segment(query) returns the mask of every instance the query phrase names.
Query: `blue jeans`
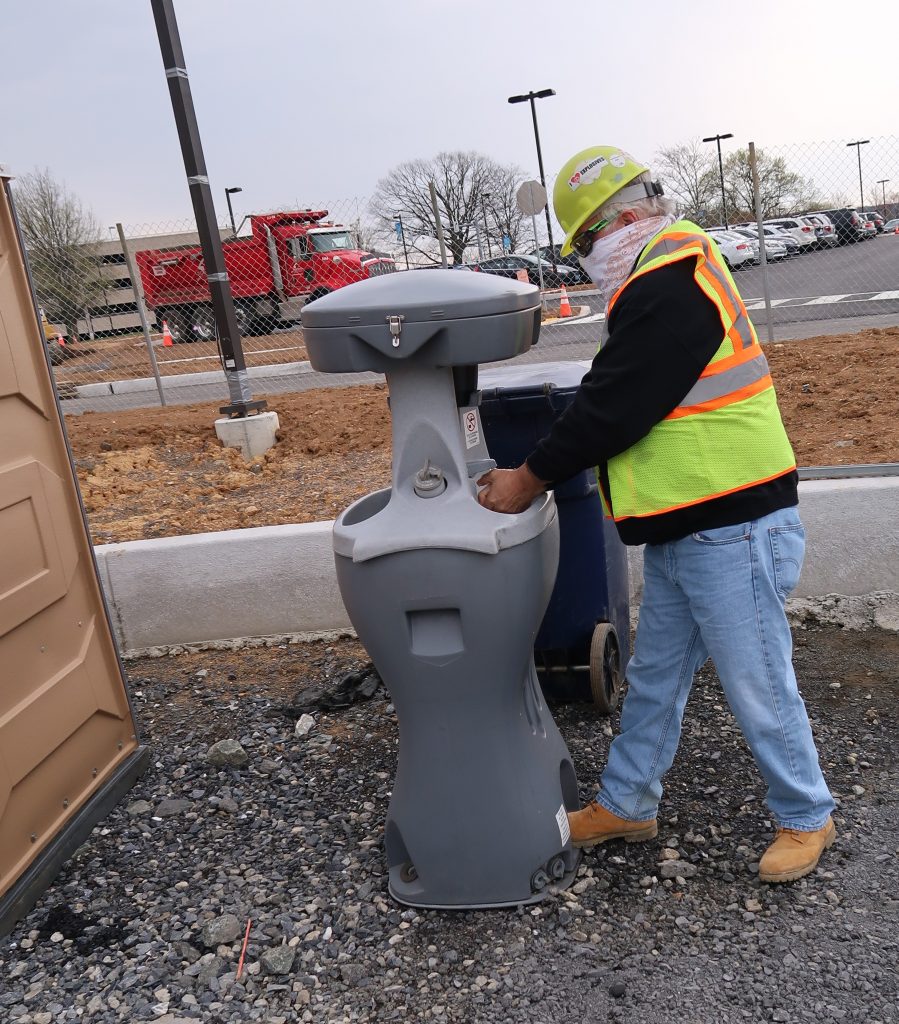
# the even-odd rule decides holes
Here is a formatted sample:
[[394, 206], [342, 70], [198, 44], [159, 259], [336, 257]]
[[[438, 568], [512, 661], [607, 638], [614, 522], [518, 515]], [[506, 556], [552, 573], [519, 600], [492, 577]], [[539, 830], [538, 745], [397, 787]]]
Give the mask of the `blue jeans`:
[[621, 733], [613, 741], [597, 799], [607, 810], [630, 820], [654, 819], [662, 792], [661, 780], [673, 761], [680, 738], [682, 719], [695, 672], [711, 657], [717, 669], [724, 693], [768, 787], [767, 803], [778, 826], [807, 832], [822, 828], [835, 805], [822, 775], [805, 706], [799, 693], [792, 664], [792, 640], [784, 608], [785, 600], [798, 582], [804, 554], [805, 533], [795, 506], [753, 521], [694, 534], [676, 541], [644, 548], [644, 590], [634, 654], [627, 672], [629, 686], [621, 715]]

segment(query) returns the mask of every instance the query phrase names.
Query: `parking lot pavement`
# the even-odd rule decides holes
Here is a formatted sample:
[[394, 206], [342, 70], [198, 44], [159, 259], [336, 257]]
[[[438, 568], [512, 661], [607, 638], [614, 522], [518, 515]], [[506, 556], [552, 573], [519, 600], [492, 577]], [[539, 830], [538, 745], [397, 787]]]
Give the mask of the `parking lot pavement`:
[[[816, 320], [826, 321], [843, 318], [894, 315], [890, 325], [899, 322], [899, 236], [883, 235], [869, 241], [816, 252], [809, 252], [785, 261], [769, 264], [768, 271], [772, 304], [771, 317], [773, 326]], [[755, 266], [734, 271], [734, 279], [757, 324], [766, 325], [762, 268]], [[591, 306], [594, 313], [602, 313], [593, 290], [578, 293], [579, 300]], [[560, 322], [548, 329], [554, 342], [562, 339], [562, 334], [578, 329]]]
[[[144, 659], [128, 664], [137, 720], [154, 752], [152, 768], [70, 859], [35, 909], [0, 944], [0, 1016], [4, 1021], [218, 1021], [503, 1024], [617, 1021], [627, 1024], [732, 1024], [754, 1022], [895, 1024], [899, 985], [899, 775], [894, 754], [899, 737], [899, 634], [812, 625], [795, 631], [797, 673], [811, 716], [825, 774], [837, 798], [838, 840], [813, 874], [790, 886], [759, 884], [758, 859], [774, 831], [763, 802], [765, 788], [708, 665], [698, 676], [687, 710], [681, 748], [666, 783], [657, 839], [641, 844], [612, 843], [586, 853], [573, 888], [534, 907], [488, 912], [421, 912], [395, 904], [387, 893], [382, 831], [396, 764], [397, 723], [386, 694], [340, 712], [319, 714], [309, 735], [296, 737], [289, 707], [308, 686], [337, 679], [364, 662], [364, 651], [350, 641]], [[567, 704], [553, 708], [579, 774], [582, 800], [590, 799], [618, 721], [600, 719], [587, 704]], [[206, 759], [209, 745], [225, 737], [239, 739], [248, 760], [240, 767], [215, 767]], [[244, 974], [235, 978], [246, 920], [251, 926]]]

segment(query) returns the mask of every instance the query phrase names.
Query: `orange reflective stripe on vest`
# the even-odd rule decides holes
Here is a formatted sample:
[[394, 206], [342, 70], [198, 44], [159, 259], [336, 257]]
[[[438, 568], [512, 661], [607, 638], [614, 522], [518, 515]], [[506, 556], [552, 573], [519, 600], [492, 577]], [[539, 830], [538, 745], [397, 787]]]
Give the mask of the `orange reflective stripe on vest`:
[[603, 336], [608, 337], [608, 321], [621, 294], [634, 279], [683, 259], [695, 259], [693, 275], [696, 284], [717, 309], [721, 322], [721, 342], [698, 378], [676, 407], [631, 447], [607, 461], [608, 488], [603, 490], [604, 511], [618, 520], [665, 514], [769, 481], [795, 470], [795, 459], [781, 419], [768, 364], [747, 311], [728, 270], [711, 238], [695, 225], [682, 221], [660, 233], [642, 252], [635, 269], [609, 302]]

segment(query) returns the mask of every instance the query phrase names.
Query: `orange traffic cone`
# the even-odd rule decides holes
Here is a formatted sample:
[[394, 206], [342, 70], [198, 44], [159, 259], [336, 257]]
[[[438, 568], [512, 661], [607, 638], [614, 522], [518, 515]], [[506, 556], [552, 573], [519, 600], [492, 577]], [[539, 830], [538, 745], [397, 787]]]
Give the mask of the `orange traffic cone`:
[[570, 304], [565, 286], [561, 285], [561, 290], [559, 314], [559, 318], [571, 317], [573, 314], [572, 308]]
[[163, 347], [172, 347], [174, 343], [171, 332], [169, 328], [166, 320], [163, 320], [162, 327]]

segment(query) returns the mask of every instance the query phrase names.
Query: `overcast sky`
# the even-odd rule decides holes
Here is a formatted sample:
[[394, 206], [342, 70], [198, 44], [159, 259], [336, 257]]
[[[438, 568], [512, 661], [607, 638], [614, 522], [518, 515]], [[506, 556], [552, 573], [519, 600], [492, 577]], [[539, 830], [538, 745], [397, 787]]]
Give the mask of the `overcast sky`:
[[[780, 0], [613, 3], [599, 0], [348, 0], [308, 3], [297, 0], [175, 0], [214, 195], [224, 215], [223, 187], [243, 186], [234, 203], [240, 214], [299, 201], [302, 205], [363, 203], [393, 164], [447, 149], [474, 149], [537, 174], [529, 108], [506, 104], [508, 95], [552, 86], [558, 95], [537, 103], [547, 176], [579, 149], [598, 142], [616, 144], [649, 161], [658, 147], [720, 132], [736, 136], [725, 146], [833, 142], [820, 150], [826, 184], [854, 188], [858, 172], [847, 139], [877, 139], [863, 150], [867, 181], [887, 177], [899, 188], [895, 50], [899, 19], [897, 0], [865, 0], [849, 8], [832, 0]], [[19, 173], [45, 165], [93, 208], [102, 224], [161, 224], [190, 216], [191, 208], [149, 0], [32, 0], [4, 5], [0, 38], [0, 161]]]

